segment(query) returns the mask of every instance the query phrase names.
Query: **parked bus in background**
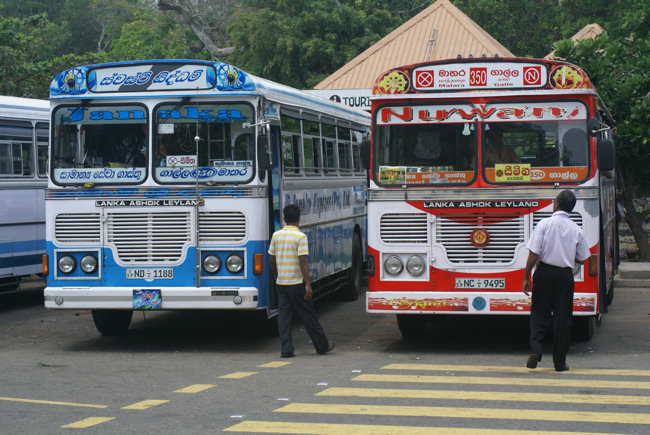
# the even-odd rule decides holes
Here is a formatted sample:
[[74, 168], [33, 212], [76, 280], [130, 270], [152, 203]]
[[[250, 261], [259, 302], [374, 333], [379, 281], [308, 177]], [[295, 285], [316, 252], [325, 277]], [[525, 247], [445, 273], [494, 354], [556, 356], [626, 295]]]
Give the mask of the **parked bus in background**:
[[50, 181], [46, 199], [48, 276], [44, 293], [46, 308], [91, 310], [95, 325], [102, 334], [118, 334], [127, 330], [134, 310], [229, 309], [260, 310], [266, 319], [276, 313], [276, 298], [269, 271], [267, 250], [271, 234], [282, 226], [280, 212], [286, 204], [297, 203], [302, 211], [301, 228], [309, 237], [311, 275], [315, 296], [337, 291], [347, 300], [358, 296], [365, 253], [365, 191], [368, 179], [360, 158], [361, 140], [369, 128], [369, 114], [254, 76], [226, 63], [199, 61], [151, 60], [84, 66], [62, 72], [51, 83], [51, 152]]
[[613, 278], [617, 261], [616, 243], [613, 120], [583, 70], [565, 62], [529, 59], [480, 58], [421, 63], [395, 68], [383, 73], [373, 84], [370, 178], [368, 201], [368, 260], [371, 266], [366, 304], [368, 313], [396, 313], [399, 328], [405, 338], [423, 334], [427, 314], [529, 314], [531, 300], [522, 293], [522, 280], [528, 252], [525, 246], [537, 222], [552, 214], [552, 201], [561, 189], [571, 189], [579, 199], [570, 217], [585, 231], [591, 256], [584, 266], [576, 265], [573, 330], [576, 339], [590, 339], [596, 322], [613, 296]]
[[44, 198], [47, 185], [47, 151], [49, 108], [49, 101], [0, 95], [0, 293], [12, 292], [19, 288], [21, 279], [34, 275], [42, 274], [42, 257], [45, 252], [45, 205]]

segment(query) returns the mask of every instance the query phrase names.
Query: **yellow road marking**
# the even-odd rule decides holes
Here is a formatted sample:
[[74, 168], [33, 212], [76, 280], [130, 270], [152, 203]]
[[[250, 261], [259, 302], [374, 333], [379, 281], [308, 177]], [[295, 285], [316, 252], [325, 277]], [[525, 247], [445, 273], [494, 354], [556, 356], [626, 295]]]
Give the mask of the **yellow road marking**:
[[[236, 432], [265, 433], [294, 434], [335, 435], [350, 433], [358, 435], [431, 434], [474, 435], [490, 434], [497, 435], [506, 433], [510, 435], [525, 435], [540, 434], [540, 431], [511, 430], [497, 429], [482, 429], [439, 427], [425, 427], [378, 425], [345, 424], [323, 423], [300, 423], [253, 421], [244, 421], [228, 428], [223, 431]], [[543, 431], [543, 435], [563, 435], [567, 432]], [[571, 432], [571, 435], [595, 435], [594, 433], [582, 432]]]
[[60, 427], [62, 428], [86, 428], [94, 426], [114, 419], [116, 417], [91, 417], [72, 423]]
[[275, 412], [292, 413], [325, 414], [367, 415], [381, 415], [421, 417], [452, 418], [489, 419], [555, 421], [609, 423], [642, 424], [650, 424], [650, 413], [619, 413], [572, 411], [559, 411], [520, 409], [498, 409], [418, 406], [360, 405], [309, 403], [292, 403], [273, 411]]
[[258, 367], [263, 368], [277, 368], [285, 366], [291, 364], [291, 362], [284, 362], [278, 361], [274, 361], [272, 362], [266, 363], [258, 366]]
[[226, 379], [239, 379], [254, 375], [258, 373], [259, 372], [248, 372], [238, 371], [240, 372], [235, 372], [225, 375], [219, 377], [219, 378]]
[[179, 393], [186, 393], [190, 394], [197, 393], [214, 387], [217, 385], [209, 384], [194, 384], [174, 391], [174, 392]]
[[351, 379], [355, 381], [388, 382], [419, 383], [467, 384], [513, 385], [574, 387], [607, 388], [650, 389], [650, 382], [620, 381], [607, 381], [576, 379], [542, 378], [516, 378], [482, 377], [442, 376], [410, 375], [363, 374]]
[[0, 397], [0, 400], [9, 401], [29, 403], [42, 404], [57, 405], [78, 407], [101, 408], [108, 408], [108, 405], [103, 405], [89, 404], [69, 402], [55, 401], [44, 400], [28, 399], [18, 398], [4, 397]]
[[544, 393], [522, 393], [496, 392], [486, 392], [447, 390], [390, 389], [376, 389], [332, 387], [316, 394], [320, 396], [349, 397], [400, 398], [419, 399], [441, 399], [474, 400], [532, 402], [604, 404], [631, 405], [641, 405], [650, 406], [650, 396], [595, 395]]
[[149, 399], [151, 400], [146, 400], [134, 403], [120, 408], [120, 409], [139, 410], [143, 410], [169, 402], [169, 400], [161, 400]]
[[[525, 367], [499, 366], [482, 366], [460, 365], [413, 364], [390, 364], [381, 368], [388, 370], [416, 370], [439, 371], [462, 371], [485, 372], [525, 373], [542, 372], [542, 373], [551, 372], [555, 372], [554, 367], [534, 369], [529, 369]], [[650, 376], [650, 370], [605, 369], [584, 369], [572, 367], [567, 374], [592, 375], [621, 376]]]

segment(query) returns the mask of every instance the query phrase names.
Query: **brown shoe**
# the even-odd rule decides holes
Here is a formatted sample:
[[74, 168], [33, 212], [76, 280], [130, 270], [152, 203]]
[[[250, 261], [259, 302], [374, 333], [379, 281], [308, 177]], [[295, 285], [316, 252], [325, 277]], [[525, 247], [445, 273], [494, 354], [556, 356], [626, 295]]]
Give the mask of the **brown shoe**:
[[536, 368], [539, 361], [541, 361], [541, 355], [539, 354], [530, 354], [527, 361], [526, 366], [528, 368], [532, 369]]
[[556, 366], [555, 371], [559, 372], [563, 371], [567, 371], [569, 370], [569, 366], [566, 364], [562, 367], [557, 367]]

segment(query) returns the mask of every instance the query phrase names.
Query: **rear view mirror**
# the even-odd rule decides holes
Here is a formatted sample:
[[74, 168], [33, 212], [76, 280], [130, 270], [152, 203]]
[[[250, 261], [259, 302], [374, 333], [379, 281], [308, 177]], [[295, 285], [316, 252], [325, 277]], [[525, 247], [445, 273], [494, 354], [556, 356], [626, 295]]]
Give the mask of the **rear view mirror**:
[[604, 171], [610, 171], [614, 169], [615, 163], [615, 145], [612, 139], [600, 139], [597, 144], [597, 165], [599, 170]]
[[258, 135], [257, 142], [257, 150], [258, 168], [264, 171], [273, 169], [273, 164], [271, 155], [271, 151], [269, 147], [268, 138], [266, 134]]
[[361, 151], [361, 157], [362, 165], [364, 169], [369, 170], [370, 168], [370, 140], [368, 139], [363, 139], [361, 143], [360, 149]]

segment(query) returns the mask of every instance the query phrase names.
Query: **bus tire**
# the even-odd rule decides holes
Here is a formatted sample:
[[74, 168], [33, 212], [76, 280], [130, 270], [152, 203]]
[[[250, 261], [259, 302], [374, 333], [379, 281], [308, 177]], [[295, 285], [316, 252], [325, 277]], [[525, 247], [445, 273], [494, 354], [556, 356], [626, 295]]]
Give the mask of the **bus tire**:
[[92, 316], [96, 329], [103, 335], [117, 335], [122, 334], [127, 331], [131, 321], [133, 313], [133, 310], [92, 310]]
[[340, 299], [346, 301], [352, 301], [357, 300], [361, 289], [363, 276], [363, 258], [361, 242], [358, 232], [355, 231], [352, 240], [351, 265], [348, 274], [346, 285], [342, 287], [340, 291], [339, 290]]
[[581, 316], [579, 317], [573, 317], [572, 322], [572, 341], [588, 341], [592, 338], [595, 328], [595, 316]]
[[8, 278], [4, 278], [0, 279], [0, 292], [8, 292], [6, 293], [17, 291], [20, 286], [21, 277], [10, 277]]
[[259, 332], [265, 337], [279, 337], [279, 329], [277, 319], [277, 315], [272, 317], [268, 317], [267, 311], [264, 310], [257, 313], [257, 324]]
[[426, 335], [426, 324], [424, 315], [420, 314], [396, 314], [398, 327], [403, 338], [407, 340], [424, 338]]

